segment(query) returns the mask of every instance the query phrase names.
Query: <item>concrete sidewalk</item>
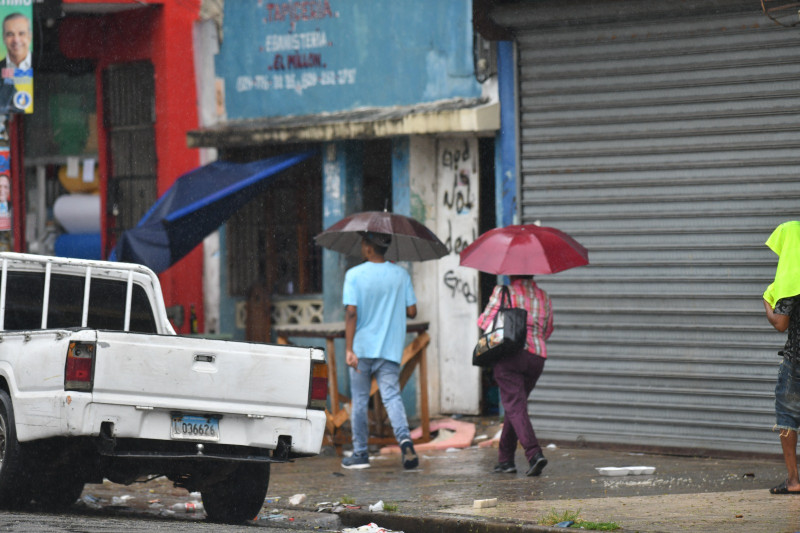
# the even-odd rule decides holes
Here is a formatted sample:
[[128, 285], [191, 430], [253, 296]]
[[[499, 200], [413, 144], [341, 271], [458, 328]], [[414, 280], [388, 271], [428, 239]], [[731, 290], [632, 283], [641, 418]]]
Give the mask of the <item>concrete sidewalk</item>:
[[[781, 457], [729, 458], [655, 454], [635, 449], [611, 450], [560, 445], [545, 450], [549, 463], [539, 478], [524, 477], [525, 463], [521, 449], [517, 455], [518, 474], [497, 474], [490, 472], [496, 461], [496, 449], [472, 447], [455, 451], [425, 451], [418, 470], [404, 472], [396, 455], [373, 456], [371, 469], [356, 471], [341, 469], [339, 457], [331, 455], [299, 460], [293, 463], [273, 466], [268, 497], [281, 496], [280, 502], [265, 505], [265, 513], [275, 506], [285, 513], [316, 511], [318, 503], [351, 499], [359, 508], [340, 513], [342, 524], [350, 527], [371, 522], [408, 533], [425, 532], [564, 531], [539, 524], [549, 512], [578, 512], [581, 519], [596, 522], [615, 522], [625, 531], [655, 532], [678, 531], [730, 532], [742, 531], [789, 532], [800, 531], [800, 496], [771, 496], [767, 489], [785, 478]], [[600, 476], [596, 469], [608, 466], [655, 466], [653, 475], [616, 477]], [[398, 506], [395, 512], [369, 513], [366, 508], [380, 500]], [[473, 509], [473, 500], [498, 498], [497, 508]], [[306, 495], [305, 503], [295, 508], [286, 504], [290, 496], [301, 493]]]

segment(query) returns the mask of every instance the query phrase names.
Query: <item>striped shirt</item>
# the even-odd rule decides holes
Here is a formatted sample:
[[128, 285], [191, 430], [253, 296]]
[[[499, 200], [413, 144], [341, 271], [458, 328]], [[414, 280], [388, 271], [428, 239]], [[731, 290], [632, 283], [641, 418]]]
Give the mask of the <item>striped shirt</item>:
[[[525, 349], [542, 357], [547, 358], [545, 340], [549, 338], [553, 330], [553, 317], [551, 300], [545, 291], [539, 288], [533, 279], [515, 279], [508, 285], [511, 298], [511, 306], [527, 309], [527, 335]], [[487, 305], [483, 312], [478, 318], [478, 326], [485, 331], [490, 328], [501, 303], [501, 291], [502, 285], [496, 285]]]

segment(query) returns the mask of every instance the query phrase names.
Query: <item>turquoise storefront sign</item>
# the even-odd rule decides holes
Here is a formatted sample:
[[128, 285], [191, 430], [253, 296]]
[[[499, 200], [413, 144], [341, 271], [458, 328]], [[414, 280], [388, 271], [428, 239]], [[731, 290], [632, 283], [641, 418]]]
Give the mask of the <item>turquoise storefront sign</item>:
[[405, 0], [401, 2], [386, 0], [336, 0], [277, 2], [258, 0], [225, 2], [223, 41], [216, 62], [217, 74], [224, 79], [226, 110], [229, 119], [303, 115], [371, 107], [403, 106], [459, 97], [469, 98], [479, 96], [482, 91], [473, 74], [471, 2], [467, 0]]

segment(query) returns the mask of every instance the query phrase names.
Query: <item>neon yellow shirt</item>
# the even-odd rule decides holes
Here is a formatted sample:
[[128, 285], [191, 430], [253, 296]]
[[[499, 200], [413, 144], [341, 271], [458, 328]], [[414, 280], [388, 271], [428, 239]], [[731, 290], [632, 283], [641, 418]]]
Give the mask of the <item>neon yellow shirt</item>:
[[768, 302], [773, 309], [778, 300], [800, 294], [800, 221], [789, 221], [781, 224], [776, 228], [766, 242], [767, 246], [779, 256], [774, 282], [768, 286], [763, 295], [764, 299]]

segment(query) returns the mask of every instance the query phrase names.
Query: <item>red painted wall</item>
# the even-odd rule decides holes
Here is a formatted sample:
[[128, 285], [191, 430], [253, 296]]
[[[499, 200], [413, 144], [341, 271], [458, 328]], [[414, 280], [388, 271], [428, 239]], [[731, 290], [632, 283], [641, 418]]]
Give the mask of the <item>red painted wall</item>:
[[[69, 58], [88, 58], [97, 60], [96, 75], [98, 127], [98, 161], [101, 178], [102, 225], [103, 253], [107, 257], [113, 243], [106, 242], [106, 197], [109, 163], [107, 140], [103, 125], [102, 72], [110, 64], [148, 60], [154, 65], [156, 118], [155, 131], [158, 195], [163, 194], [180, 175], [199, 166], [199, 152], [186, 146], [186, 133], [199, 125], [193, 51], [193, 26], [199, 15], [201, 0], [149, 1], [151, 7], [129, 10], [97, 17], [68, 17], [60, 22], [59, 43], [62, 53]], [[189, 333], [189, 308], [194, 303], [199, 322], [199, 329], [203, 332], [202, 247], [198, 248], [159, 276], [167, 306], [183, 305], [185, 318], [181, 333]], [[119, 4], [142, 4], [128, 0], [62, 0], [64, 4], [76, 3]]]

